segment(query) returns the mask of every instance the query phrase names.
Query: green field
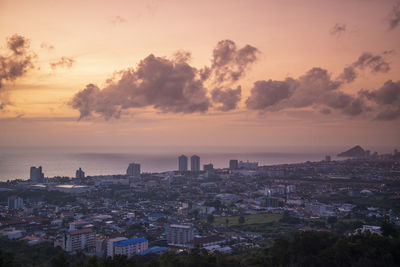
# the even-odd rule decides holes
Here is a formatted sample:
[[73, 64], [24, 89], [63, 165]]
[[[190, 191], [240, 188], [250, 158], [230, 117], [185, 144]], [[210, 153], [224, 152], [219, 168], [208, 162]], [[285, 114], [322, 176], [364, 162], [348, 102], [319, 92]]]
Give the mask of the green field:
[[[245, 218], [245, 222], [241, 225], [261, 224], [279, 221], [282, 217], [282, 215], [278, 214], [253, 214], [249, 215], [244, 215], [242, 216]], [[213, 225], [221, 225], [226, 226], [226, 220], [228, 219], [229, 221], [228, 226], [235, 226], [240, 225], [238, 221], [240, 216], [231, 216], [227, 217], [215, 217]]]

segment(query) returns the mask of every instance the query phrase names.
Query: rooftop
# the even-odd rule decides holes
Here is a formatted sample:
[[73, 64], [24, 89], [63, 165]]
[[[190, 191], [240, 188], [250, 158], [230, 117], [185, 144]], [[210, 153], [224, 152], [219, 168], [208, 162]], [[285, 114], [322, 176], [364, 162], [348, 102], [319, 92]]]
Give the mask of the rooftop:
[[156, 246], [154, 247], [148, 248], [148, 249], [142, 252], [136, 253], [139, 255], [146, 255], [152, 253], [158, 253], [168, 251], [168, 248], [166, 247], [160, 247]]
[[127, 246], [140, 243], [147, 242], [149, 241], [146, 238], [142, 237], [139, 238], [134, 238], [121, 241], [115, 244], [116, 247], [120, 247]]
[[92, 229], [90, 228], [84, 228], [82, 229], [69, 231], [69, 234], [72, 235], [76, 235], [88, 233], [92, 232]]
[[168, 227], [175, 228], [180, 228], [189, 229], [193, 226], [189, 225], [184, 225], [172, 224]]

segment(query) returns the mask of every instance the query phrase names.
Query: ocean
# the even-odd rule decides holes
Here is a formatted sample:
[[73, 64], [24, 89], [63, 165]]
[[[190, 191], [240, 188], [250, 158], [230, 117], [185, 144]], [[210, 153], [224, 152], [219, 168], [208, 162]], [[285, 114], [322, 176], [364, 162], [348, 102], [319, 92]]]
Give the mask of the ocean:
[[324, 159], [326, 155], [331, 155], [334, 160], [336, 154], [345, 150], [350, 147], [256, 147], [245, 148], [241, 147], [157, 147], [52, 147], [0, 147], [0, 181], [4, 181], [16, 179], [29, 179], [30, 166], [41, 166], [46, 177], [62, 176], [75, 177], [75, 171], [80, 167], [84, 170], [87, 176], [99, 175], [124, 174], [130, 162], [140, 163], [142, 172], [160, 172], [177, 170], [179, 155], [184, 154], [189, 157], [194, 154], [200, 155], [201, 165], [211, 163], [217, 168], [223, 168], [228, 167], [230, 158], [244, 161], [259, 162], [259, 165], [269, 165], [291, 163], [299, 163], [309, 161], [319, 161]]

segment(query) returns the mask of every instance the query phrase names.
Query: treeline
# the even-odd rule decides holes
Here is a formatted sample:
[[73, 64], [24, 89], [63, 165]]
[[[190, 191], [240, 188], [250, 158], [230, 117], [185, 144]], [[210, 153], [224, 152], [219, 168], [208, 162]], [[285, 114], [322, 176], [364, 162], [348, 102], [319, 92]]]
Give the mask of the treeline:
[[[114, 266], [123, 267], [139, 266], [158, 267], [181, 267], [248, 266], [358, 266], [366, 267], [373, 266], [400, 266], [400, 240], [398, 231], [394, 230], [384, 236], [368, 233], [349, 236], [339, 236], [326, 232], [298, 232], [289, 237], [277, 239], [271, 247], [251, 252], [231, 255], [221, 254], [217, 252], [210, 254], [204, 249], [194, 248], [188, 253], [177, 254], [173, 252], [168, 252], [160, 255], [135, 256], [129, 259], [123, 256], [117, 256], [113, 259], [109, 258], [86, 257], [82, 254], [71, 256], [57, 249], [44, 251], [42, 257], [35, 256], [33, 250], [25, 252], [23, 262], [19, 254], [13, 255], [7, 248], [1, 247], [0, 260], [0, 266], [14, 267], [25, 266], [34, 266], [69, 267], [75, 266], [88, 267], [110, 267]], [[48, 255], [57, 251], [56, 255]]]

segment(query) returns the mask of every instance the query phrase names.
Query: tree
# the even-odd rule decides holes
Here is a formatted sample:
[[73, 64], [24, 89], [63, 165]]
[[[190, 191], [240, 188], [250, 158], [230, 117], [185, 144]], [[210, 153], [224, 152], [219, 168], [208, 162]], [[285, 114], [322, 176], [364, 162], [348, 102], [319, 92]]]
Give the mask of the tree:
[[70, 265], [69, 261], [67, 257], [64, 252], [60, 252], [59, 254], [54, 257], [51, 261], [51, 266], [54, 267], [69, 267]]
[[245, 223], [245, 218], [242, 216], [241, 215], [238, 219], [238, 223], [241, 224]]
[[89, 267], [99, 267], [101, 266], [99, 262], [97, 257], [95, 256], [91, 256], [93, 257], [90, 257], [86, 266]]
[[13, 254], [7, 252], [3, 254], [1, 250], [0, 251], [0, 267], [9, 267], [14, 266], [13, 262], [14, 258]]
[[331, 225], [332, 225], [336, 223], [337, 221], [337, 217], [335, 216], [330, 216], [329, 218], [328, 216], [327, 223]]
[[399, 233], [398, 232], [395, 225], [391, 223], [386, 220], [384, 221], [383, 221], [381, 226], [382, 234], [383, 236], [390, 237], [397, 237]]

